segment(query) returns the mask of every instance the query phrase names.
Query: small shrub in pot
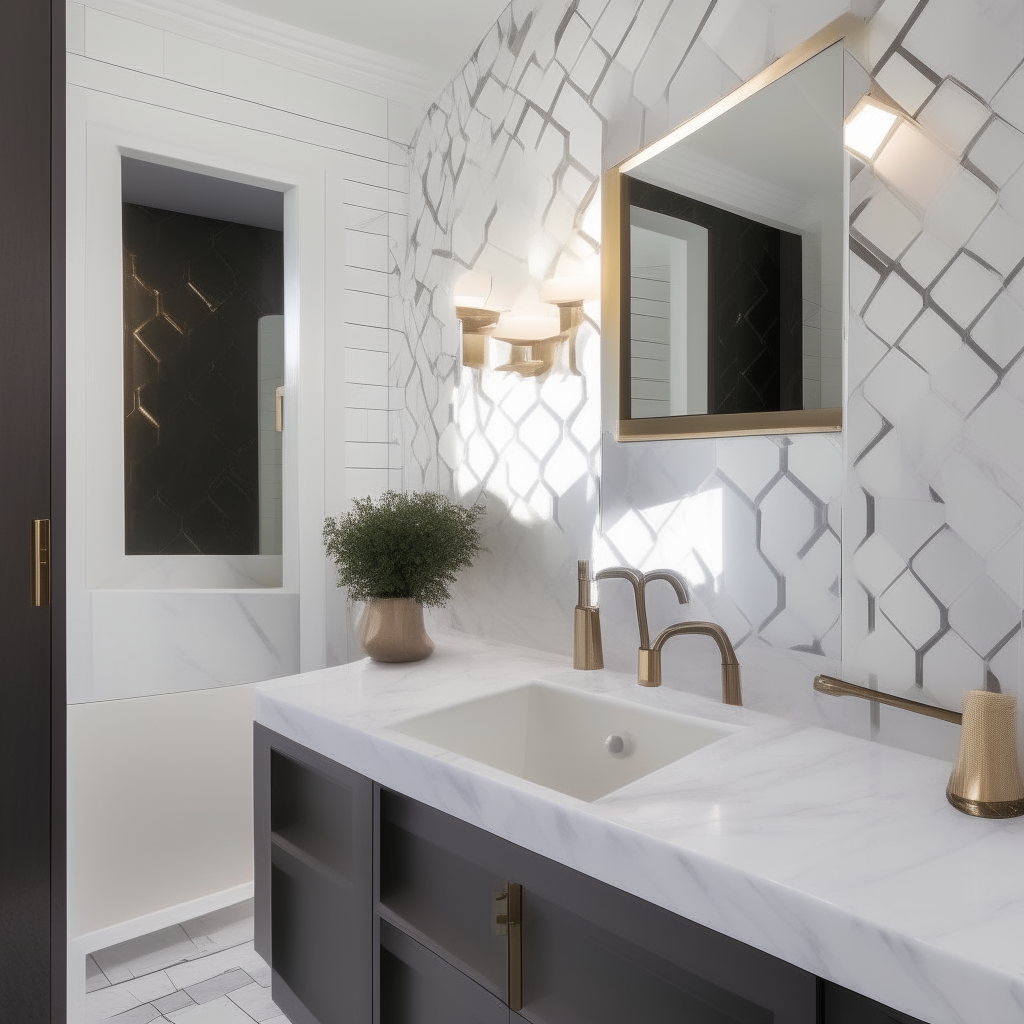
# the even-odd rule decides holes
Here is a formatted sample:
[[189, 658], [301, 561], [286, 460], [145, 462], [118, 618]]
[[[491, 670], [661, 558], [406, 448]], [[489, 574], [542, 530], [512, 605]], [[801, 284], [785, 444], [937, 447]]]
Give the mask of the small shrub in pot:
[[423, 606], [443, 606], [450, 598], [450, 589], [460, 571], [468, 567], [481, 549], [479, 530], [476, 525], [485, 510], [482, 503], [467, 507], [435, 492], [407, 493], [388, 490], [378, 499], [355, 499], [347, 516], [325, 519], [323, 534], [327, 552], [337, 566], [338, 584], [347, 587], [350, 600], [367, 602], [359, 628], [360, 645], [373, 659], [383, 661], [413, 661], [427, 656], [435, 649], [423, 626]]

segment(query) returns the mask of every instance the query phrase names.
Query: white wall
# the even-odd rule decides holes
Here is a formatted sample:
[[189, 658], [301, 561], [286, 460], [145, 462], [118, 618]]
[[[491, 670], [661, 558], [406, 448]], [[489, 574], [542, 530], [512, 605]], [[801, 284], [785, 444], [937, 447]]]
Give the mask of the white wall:
[[[141, 916], [162, 914], [251, 880], [251, 733], [253, 681], [347, 659], [347, 614], [321, 548], [320, 527], [324, 514], [343, 511], [350, 495], [382, 489], [393, 480], [386, 422], [389, 407], [388, 348], [396, 251], [404, 250], [408, 136], [420, 97], [421, 69], [211, 4], [98, 1], [68, 4], [68, 307], [69, 535], [69, 930], [72, 940], [101, 928], [120, 936]], [[252, 566], [220, 558], [127, 560], [117, 542], [123, 527], [120, 354], [119, 157], [124, 150], [285, 191], [286, 332], [286, 416], [284, 481], [284, 586], [268, 586]], [[69, 965], [72, 1006], [82, 982], [77, 944]]]
[[68, 759], [74, 770], [69, 773], [71, 933], [77, 937], [252, 881], [252, 719], [256, 702], [252, 683], [184, 693], [73, 705], [68, 708]]

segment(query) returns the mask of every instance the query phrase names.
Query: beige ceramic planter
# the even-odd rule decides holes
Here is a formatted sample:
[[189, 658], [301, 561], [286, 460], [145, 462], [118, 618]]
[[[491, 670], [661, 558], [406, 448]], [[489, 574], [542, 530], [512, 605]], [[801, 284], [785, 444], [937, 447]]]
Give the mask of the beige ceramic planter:
[[408, 662], [424, 659], [432, 653], [435, 645], [425, 631], [422, 603], [409, 598], [374, 599], [367, 603], [361, 618], [358, 631], [360, 646], [374, 660], [385, 662]]

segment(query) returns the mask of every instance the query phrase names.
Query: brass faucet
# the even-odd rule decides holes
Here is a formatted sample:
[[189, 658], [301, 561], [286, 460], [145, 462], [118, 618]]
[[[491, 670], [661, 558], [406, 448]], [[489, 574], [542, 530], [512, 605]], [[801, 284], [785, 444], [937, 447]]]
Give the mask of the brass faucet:
[[627, 580], [633, 587], [637, 614], [640, 643], [638, 655], [638, 682], [641, 686], [661, 686], [661, 652], [666, 642], [673, 637], [688, 634], [708, 635], [718, 644], [722, 660], [722, 703], [738, 706], [742, 704], [739, 663], [729, 638], [724, 629], [716, 623], [703, 621], [678, 622], [665, 628], [651, 645], [650, 643], [645, 594], [647, 582], [663, 580], [669, 583], [675, 591], [680, 605], [687, 603], [689, 599], [684, 582], [679, 574], [669, 570], [658, 570], [646, 573], [627, 567], [618, 566], [602, 570], [595, 575], [596, 580], [619, 578]]

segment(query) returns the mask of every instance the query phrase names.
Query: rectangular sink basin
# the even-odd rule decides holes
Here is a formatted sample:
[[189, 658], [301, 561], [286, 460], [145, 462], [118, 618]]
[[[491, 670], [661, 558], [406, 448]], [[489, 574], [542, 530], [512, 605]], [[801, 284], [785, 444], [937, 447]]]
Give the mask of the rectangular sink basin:
[[734, 727], [683, 715], [646, 709], [625, 701], [534, 682], [512, 690], [466, 702], [400, 722], [390, 729], [585, 801], [593, 801], [736, 731]]

